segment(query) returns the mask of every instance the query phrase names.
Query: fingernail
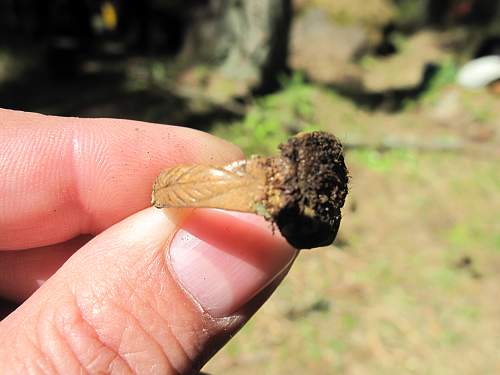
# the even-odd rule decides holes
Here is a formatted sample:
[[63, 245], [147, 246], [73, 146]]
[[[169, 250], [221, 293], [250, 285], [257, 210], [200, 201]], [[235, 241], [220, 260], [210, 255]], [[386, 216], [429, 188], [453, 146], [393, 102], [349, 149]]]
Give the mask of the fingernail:
[[291, 263], [297, 253], [277, 232], [273, 234], [269, 223], [255, 215], [235, 213], [230, 214], [216, 210], [197, 210], [189, 218], [185, 220], [171, 242], [169, 250], [170, 265], [175, 277], [184, 290], [200, 305], [202, 309], [214, 317], [224, 317], [232, 314], [241, 308], [265, 287]]

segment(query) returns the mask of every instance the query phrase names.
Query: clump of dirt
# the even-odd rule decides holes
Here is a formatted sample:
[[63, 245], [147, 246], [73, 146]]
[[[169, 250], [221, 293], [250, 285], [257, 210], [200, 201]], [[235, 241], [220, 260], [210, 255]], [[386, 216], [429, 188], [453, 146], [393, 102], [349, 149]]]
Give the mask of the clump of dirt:
[[348, 171], [344, 161], [342, 145], [333, 135], [325, 132], [301, 133], [280, 146], [281, 155], [275, 158], [269, 159], [268, 176], [268, 191], [266, 203], [268, 211], [284, 236], [292, 245], [298, 248], [309, 248], [330, 245], [334, 240], [339, 228], [341, 217], [341, 210], [348, 192]]

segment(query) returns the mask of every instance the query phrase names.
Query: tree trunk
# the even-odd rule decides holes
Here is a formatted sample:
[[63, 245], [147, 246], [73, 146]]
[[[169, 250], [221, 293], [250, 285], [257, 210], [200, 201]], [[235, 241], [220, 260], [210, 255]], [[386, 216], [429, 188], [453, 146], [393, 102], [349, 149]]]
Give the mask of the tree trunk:
[[216, 65], [224, 76], [230, 79], [242, 80], [253, 86], [264, 88], [272, 86], [278, 73], [285, 70], [288, 48], [288, 44], [291, 15], [291, 0], [254, 0], [250, 1], [234, 0], [212, 0], [209, 5], [194, 11], [192, 26], [187, 36], [183, 57]]

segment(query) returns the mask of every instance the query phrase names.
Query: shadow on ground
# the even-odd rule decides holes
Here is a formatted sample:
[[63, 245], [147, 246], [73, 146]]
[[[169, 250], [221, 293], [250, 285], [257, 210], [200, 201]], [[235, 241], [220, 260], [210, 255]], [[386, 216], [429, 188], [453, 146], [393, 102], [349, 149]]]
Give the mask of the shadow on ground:
[[360, 107], [369, 110], [381, 110], [392, 113], [401, 111], [409, 100], [418, 100], [427, 90], [435, 75], [438, 71], [439, 67], [434, 64], [427, 64], [424, 69], [421, 80], [417, 85], [407, 87], [374, 92], [368, 91], [361, 85], [351, 85], [331, 84], [326, 86], [336, 93], [350, 100]]
[[38, 112], [51, 115], [93, 117], [112, 117], [179, 125], [184, 125], [201, 130], [208, 130], [214, 122], [232, 120], [239, 116], [226, 108], [216, 106], [211, 103], [194, 110], [190, 99], [177, 94], [174, 89], [161, 87], [157, 84], [149, 84], [147, 79], [142, 82], [134, 82], [127, 74], [127, 60], [99, 62], [100, 69], [93, 72], [79, 72], [61, 76], [50, 74], [51, 69], [41, 61], [36, 61], [29, 64], [31, 68], [24, 69], [18, 74], [14, 74], [0, 82], [0, 107], [19, 110]]

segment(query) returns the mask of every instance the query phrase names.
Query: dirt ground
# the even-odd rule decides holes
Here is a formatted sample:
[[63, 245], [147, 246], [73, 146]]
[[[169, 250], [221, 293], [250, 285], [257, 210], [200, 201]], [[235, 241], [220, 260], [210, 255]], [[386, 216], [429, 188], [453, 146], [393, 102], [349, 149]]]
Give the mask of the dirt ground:
[[[500, 306], [498, 299], [500, 287], [500, 121], [496, 109], [500, 107], [500, 97], [486, 90], [466, 91], [451, 81], [443, 85], [431, 85], [418, 99], [406, 101], [398, 110], [369, 109], [360, 98], [347, 97], [324, 87], [316, 89], [312, 99], [315, 119], [321, 127], [338, 135], [347, 144], [346, 161], [351, 172], [351, 187], [339, 235], [333, 247], [302, 252], [286, 280], [262, 310], [205, 369], [209, 374], [402, 374], [496, 374], [500, 372], [498, 349], [500, 345]], [[385, 60], [372, 60], [366, 71], [376, 72], [376, 77], [366, 76], [374, 82], [395, 72], [404, 76], [423, 49], [408, 47], [409, 54]], [[442, 51], [439, 58], [446, 60], [446, 53]]]
[[346, 155], [352, 174], [352, 189], [336, 246], [302, 253], [287, 279], [271, 300], [253, 320], [205, 369], [210, 373], [248, 374], [252, 373], [383, 374], [407, 372], [422, 374], [498, 374], [498, 348], [500, 344], [500, 306], [496, 300], [500, 289], [500, 224], [498, 218], [500, 210], [498, 160], [474, 159], [470, 156], [389, 152], [385, 154], [354, 151]]

